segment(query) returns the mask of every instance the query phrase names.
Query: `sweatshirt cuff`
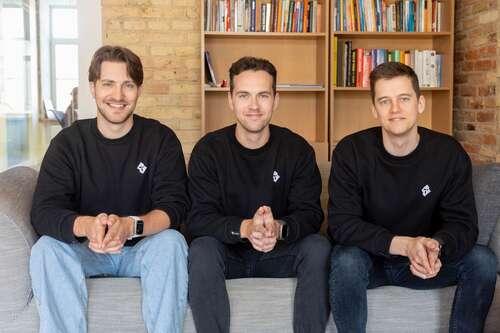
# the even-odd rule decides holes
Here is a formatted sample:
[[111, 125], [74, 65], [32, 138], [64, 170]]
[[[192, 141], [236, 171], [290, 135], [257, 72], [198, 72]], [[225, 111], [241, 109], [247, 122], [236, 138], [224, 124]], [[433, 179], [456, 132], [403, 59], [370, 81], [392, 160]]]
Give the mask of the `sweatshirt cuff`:
[[282, 220], [287, 223], [288, 233], [287, 238], [283, 240], [284, 243], [289, 244], [290, 244], [296, 241], [300, 238], [300, 225], [290, 218], [284, 217], [280, 220]]
[[453, 255], [456, 253], [456, 249], [454, 247], [454, 240], [452, 236], [448, 233], [444, 231], [439, 231], [434, 234], [433, 238], [437, 238], [442, 246], [440, 255], [441, 259], [441, 260], [452, 259]]
[[241, 237], [240, 230], [243, 219], [239, 217], [229, 217], [229, 223], [225, 224], [227, 225], [226, 230], [226, 235], [228, 242], [229, 243], [233, 243], [243, 242], [243, 240]]
[[62, 241], [68, 243], [74, 243], [79, 242], [77, 238], [74, 234], [74, 227], [75, 221], [78, 216], [79, 215], [75, 213], [69, 215], [65, 217], [62, 224], [60, 225], [61, 229], [61, 233]]
[[396, 236], [389, 231], [385, 231], [375, 239], [375, 244], [376, 253], [373, 254], [381, 256], [388, 258], [391, 257], [390, 250], [392, 239]]
[[173, 209], [169, 207], [156, 207], [158, 208], [154, 208], [151, 210], [157, 209], [162, 211], [166, 213], [169, 218], [170, 221], [170, 225], [169, 229], [173, 229], [178, 230], [181, 222], [178, 217], [175, 209]]

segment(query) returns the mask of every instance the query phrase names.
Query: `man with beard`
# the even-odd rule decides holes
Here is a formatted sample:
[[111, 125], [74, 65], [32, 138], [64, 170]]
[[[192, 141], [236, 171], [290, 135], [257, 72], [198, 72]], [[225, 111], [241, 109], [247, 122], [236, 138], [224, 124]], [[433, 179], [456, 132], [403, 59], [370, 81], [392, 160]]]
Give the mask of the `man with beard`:
[[148, 332], [181, 332], [186, 308], [187, 288], [187, 246], [182, 235], [174, 230], [184, 218], [189, 206], [186, 190], [186, 174], [184, 158], [180, 143], [172, 130], [154, 120], [143, 118], [133, 114], [143, 84], [143, 69], [140, 59], [131, 51], [123, 47], [103, 46], [94, 54], [89, 70], [89, 84], [98, 109], [97, 118], [77, 121], [72, 126], [61, 131], [52, 141], [42, 163], [31, 212], [32, 225], [41, 237], [33, 247], [30, 263], [32, 282], [40, 317], [40, 332], [87, 332], [86, 310], [88, 299], [85, 278], [95, 276], [140, 277], [143, 294], [142, 314]]
[[[230, 78], [229, 107], [235, 114], [236, 124], [208, 134], [197, 144], [192, 153], [189, 165], [189, 191], [193, 204], [187, 220], [187, 230], [196, 238], [191, 245], [189, 255], [189, 299], [197, 332], [203, 333], [230, 332], [230, 311], [225, 279], [256, 277], [282, 278], [297, 277], [297, 285], [295, 293], [293, 328], [294, 332], [324, 332], [329, 313], [327, 280], [330, 245], [327, 239], [317, 233], [323, 220], [323, 213], [320, 204], [321, 181], [313, 149], [302, 137], [285, 128], [270, 124], [272, 114], [277, 110], [279, 97], [276, 91], [276, 69], [268, 60], [250, 57], [244, 57], [235, 62], [229, 70]], [[270, 321], [274, 318], [260, 318]]]

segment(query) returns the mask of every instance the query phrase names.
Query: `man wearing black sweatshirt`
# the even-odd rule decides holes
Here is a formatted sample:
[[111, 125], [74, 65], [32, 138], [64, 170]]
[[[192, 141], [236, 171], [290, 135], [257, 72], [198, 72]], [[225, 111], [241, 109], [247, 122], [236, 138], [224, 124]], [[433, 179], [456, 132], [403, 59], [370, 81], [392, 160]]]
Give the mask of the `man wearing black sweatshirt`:
[[425, 99], [420, 93], [417, 76], [411, 68], [401, 63], [390, 62], [378, 66], [370, 75], [373, 114], [382, 126], [365, 130], [348, 136], [339, 142], [332, 156], [332, 166], [329, 184], [329, 231], [337, 245], [332, 252], [330, 279], [330, 303], [338, 332], [365, 332], [367, 320], [367, 305], [366, 290], [385, 285], [393, 285], [417, 289], [432, 289], [458, 284], [449, 325], [450, 332], [481, 332], [493, 297], [496, 279], [496, 257], [488, 248], [475, 244], [478, 232], [476, 211], [471, 178], [471, 162], [464, 150], [452, 137], [417, 126], [417, 117], [425, 110]]
[[33, 201], [31, 217], [33, 227], [41, 237], [33, 247], [30, 264], [33, 289], [40, 315], [40, 333], [64, 332], [84, 333], [87, 329], [86, 309], [88, 300], [85, 277], [97, 276], [140, 277], [143, 294], [142, 315], [148, 332], [181, 332], [187, 303], [187, 246], [182, 235], [174, 230], [185, 217], [189, 206], [186, 184], [187, 180], [184, 159], [180, 143], [172, 130], [156, 121], [133, 115], [143, 82], [143, 69], [140, 59], [131, 51], [123, 47], [103, 46], [94, 55], [89, 70], [90, 89], [97, 105], [97, 118], [78, 121], [70, 127], [62, 130], [52, 141], [42, 163]]
[[[229, 107], [235, 114], [236, 124], [208, 134], [194, 147], [189, 164], [189, 190], [192, 206], [187, 223], [187, 231], [196, 238], [192, 243], [189, 252], [189, 299], [197, 331], [201, 333], [230, 332], [230, 311], [225, 279], [252, 277], [297, 277], [297, 288], [295, 294], [293, 327], [295, 332], [324, 332], [329, 312], [327, 295], [329, 242], [317, 233], [323, 220], [323, 215], [320, 205], [321, 181], [312, 147], [301, 137], [287, 129], [269, 124], [273, 112], [277, 109], [279, 97], [276, 93], [276, 69], [268, 60], [245, 57], [232, 64], [230, 71]], [[261, 318], [264, 322], [273, 318]]]

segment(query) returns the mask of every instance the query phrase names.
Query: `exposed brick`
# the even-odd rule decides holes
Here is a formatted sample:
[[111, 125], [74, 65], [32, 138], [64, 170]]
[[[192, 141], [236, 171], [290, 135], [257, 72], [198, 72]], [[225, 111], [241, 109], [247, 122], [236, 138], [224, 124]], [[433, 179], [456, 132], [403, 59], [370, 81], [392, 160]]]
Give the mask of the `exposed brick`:
[[480, 122], [490, 122], [494, 121], [495, 117], [495, 112], [483, 111], [482, 112], [478, 112], [477, 117], [477, 121]]
[[477, 94], [477, 88], [474, 86], [465, 85], [460, 87], [460, 95], [463, 96], [476, 96]]

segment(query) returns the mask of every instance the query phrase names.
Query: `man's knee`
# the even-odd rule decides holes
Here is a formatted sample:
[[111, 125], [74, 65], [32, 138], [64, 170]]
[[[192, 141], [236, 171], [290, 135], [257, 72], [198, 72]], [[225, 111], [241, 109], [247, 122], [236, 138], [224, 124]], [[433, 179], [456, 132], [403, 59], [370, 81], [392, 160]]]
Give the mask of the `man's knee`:
[[476, 278], [480, 279], [485, 282], [495, 282], [498, 269], [498, 260], [495, 254], [486, 246], [476, 245], [472, 249], [464, 258], [464, 269], [469, 272], [473, 273]]
[[331, 253], [331, 244], [327, 238], [319, 234], [311, 234], [301, 240], [300, 244], [299, 244], [302, 257], [309, 262], [314, 263], [320, 265], [324, 265], [328, 263], [328, 259]]
[[149, 247], [155, 250], [165, 251], [169, 253], [183, 254], [187, 257], [187, 244], [184, 237], [181, 233], [176, 230], [172, 229], [167, 229], [146, 238], [146, 239], [152, 246]]
[[344, 276], [350, 278], [355, 278], [363, 276], [366, 276], [371, 268], [371, 258], [367, 252], [357, 247], [351, 246], [346, 246], [336, 245], [332, 252], [330, 264], [331, 270], [331, 274], [335, 274], [338, 276]]
[[199, 273], [203, 272], [214, 271], [217, 267], [222, 265], [224, 261], [224, 251], [223, 249], [224, 245], [218, 240], [209, 236], [197, 238], [191, 243], [189, 250], [189, 256], [188, 260], [190, 274], [194, 271]]
[[63, 252], [67, 244], [48, 236], [42, 236], [33, 246], [31, 250], [31, 255], [30, 260], [32, 263], [37, 262], [42, 262], [47, 259], [52, 257], [53, 258], [57, 257], [58, 252]]

